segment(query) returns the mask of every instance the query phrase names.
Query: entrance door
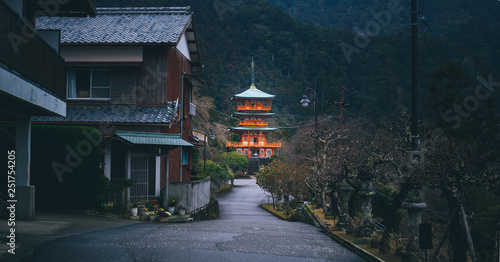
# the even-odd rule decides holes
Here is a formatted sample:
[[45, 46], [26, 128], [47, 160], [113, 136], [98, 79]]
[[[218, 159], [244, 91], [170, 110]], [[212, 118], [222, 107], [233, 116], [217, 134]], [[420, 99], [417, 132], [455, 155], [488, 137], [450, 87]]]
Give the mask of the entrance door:
[[252, 149], [251, 152], [251, 157], [259, 157], [259, 153], [258, 149]]
[[140, 200], [144, 200], [148, 198], [148, 158], [146, 157], [131, 157], [131, 178], [135, 183], [130, 189], [130, 198], [131, 202], [135, 202]]

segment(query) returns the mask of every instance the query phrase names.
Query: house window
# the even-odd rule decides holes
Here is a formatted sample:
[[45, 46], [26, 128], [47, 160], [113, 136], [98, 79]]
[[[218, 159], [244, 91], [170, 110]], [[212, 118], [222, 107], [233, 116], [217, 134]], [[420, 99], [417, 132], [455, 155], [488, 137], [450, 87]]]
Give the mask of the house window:
[[83, 99], [110, 99], [110, 70], [92, 70], [76, 69], [74, 70], [68, 70], [68, 98]]
[[182, 148], [182, 164], [188, 164], [189, 156], [188, 152], [189, 154], [189, 152], [187, 148]]

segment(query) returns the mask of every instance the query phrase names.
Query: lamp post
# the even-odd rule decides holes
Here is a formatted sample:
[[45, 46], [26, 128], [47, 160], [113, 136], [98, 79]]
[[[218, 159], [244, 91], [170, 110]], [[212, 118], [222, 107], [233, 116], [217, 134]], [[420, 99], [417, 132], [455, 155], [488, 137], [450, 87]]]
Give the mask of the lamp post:
[[[209, 130], [205, 129], [204, 138], [204, 159], [203, 172], [206, 173], [205, 164], [206, 166], [206, 149], [207, 135], [208, 131]], [[213, 130], [211, 129], [209, 129], [211, 132], [210, 138], [213, 140], [215, 137], [214, 133], [213, 135]]]
[[[313, 95], [312, 99], [313, 101], [314, 113], [315, 129], [316, 134], [318, 130], [317, 127], [317, 123], [318, 123], [317, 119], [317, 115], [316, 98], [316, 94], [317, 96], [316, 89], [316, 84], [314, 89], [310, 88], [305, 89], [304, 92], [308, 91], [308, 90], [312, 91]], [[303, 97], [300, 103], [303, 107], [307, 107], [309, 105], [310, 101], [307, 97], [307, 95], [303, 95]]]

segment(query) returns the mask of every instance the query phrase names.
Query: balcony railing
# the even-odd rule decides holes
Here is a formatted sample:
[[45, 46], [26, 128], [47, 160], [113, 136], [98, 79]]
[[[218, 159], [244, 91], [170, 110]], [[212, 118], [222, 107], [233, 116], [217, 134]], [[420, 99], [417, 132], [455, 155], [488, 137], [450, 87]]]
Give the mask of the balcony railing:
[[0, 1], [0, 16], [1, 20], [0, 25], [0, 62], [9, 70], [14, 72], [29, 81], [39, 86], [65, 100], [66, 96], [66, 92], [64, 80], [64, 61], [49, 45], [33, 32], [27, 24], [2, 1]]
[[261, 120], [245, 120], [241, 122], [240, 121], [239, 126], [268, 126], [268, 123]]
[[189, 115], [194, 116], [196, 116], [196, 105], [192, 103], [190, 103], [189, 106]]
[[270, 105], [266, 106], [261, 105], [257, 104], [255, 105], [237, 105], [237, 110], [240, 111], [267, 111], [271, 110], [271, 106]]
[[247, 142], [243, 141], [245, 142], [230, 142], [226, 143], [226, 147], [257, 147], [276, 148], [281, 148], [281, 143], [273, 142], [256, 142], [258, 143], [252, 142]]

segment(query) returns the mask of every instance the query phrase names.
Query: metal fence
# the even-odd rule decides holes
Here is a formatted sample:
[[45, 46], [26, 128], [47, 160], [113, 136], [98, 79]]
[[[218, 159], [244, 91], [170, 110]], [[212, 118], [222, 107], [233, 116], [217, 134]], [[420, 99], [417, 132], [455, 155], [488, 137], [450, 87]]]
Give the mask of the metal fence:
[[148, 163], [148, 157], [131, 157], [131, 179], [133, 179], [135, 183], [130, 190], [130, 196], [131, 202], [135, 202], [143, 200], [148, 200], [148, 176], [149, 172]]

